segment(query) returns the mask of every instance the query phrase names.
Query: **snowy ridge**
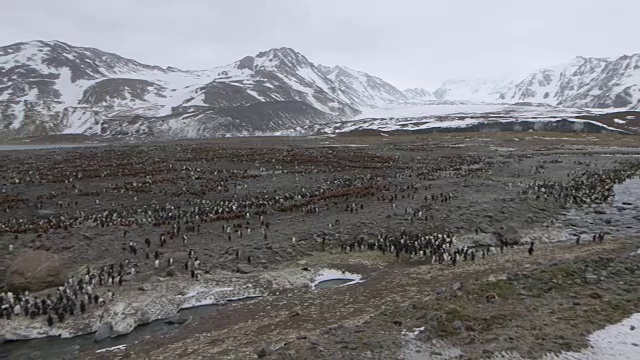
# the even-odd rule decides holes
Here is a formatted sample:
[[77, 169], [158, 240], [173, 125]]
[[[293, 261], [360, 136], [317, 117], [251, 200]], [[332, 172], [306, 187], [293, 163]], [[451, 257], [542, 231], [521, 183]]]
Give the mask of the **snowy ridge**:
[[410, 101], [419, 103], [421, 102], [437, 100], [436, 99], [435, 95], [431, 92], [425, 89], [421, 88], [410, 88], [403, 91], [405, 95]]
[[407, 95], [392, 85], [377, 77], [343, 66], [339, 66], [329, 67], [320, 65], [319, 68], [325, 76], [332, 80], [344, 99], [356, 105], [359, 109], [378, 108], [405, 103], [410, 100]]
[[516, 101], [523, 101], [565, 106], [576, 106], [575, 102], [570, 101], [571, 98], [576, 96], [580, 91], [593, 82], [593, 81], [608, 63], [608, 59], [577, 57], [569, 63], [557, 66], [542, 69], [531, 74], [516, 85], [511, 93], [507, 95], [507, 100]]

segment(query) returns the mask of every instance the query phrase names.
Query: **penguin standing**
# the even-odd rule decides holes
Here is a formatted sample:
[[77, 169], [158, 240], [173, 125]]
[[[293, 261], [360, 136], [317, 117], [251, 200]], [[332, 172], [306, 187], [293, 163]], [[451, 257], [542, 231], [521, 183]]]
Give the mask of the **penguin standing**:
[[51, 327], [54, 325], [54, 320], [52, 316], [50, 315], [52, 314], [48, 314], [47, 321], [48, 326]]
[[533, 254], [534, 250], [534, 242], [532, 242], [529, 247], [528, 250], [528, 254], [531, 256]]

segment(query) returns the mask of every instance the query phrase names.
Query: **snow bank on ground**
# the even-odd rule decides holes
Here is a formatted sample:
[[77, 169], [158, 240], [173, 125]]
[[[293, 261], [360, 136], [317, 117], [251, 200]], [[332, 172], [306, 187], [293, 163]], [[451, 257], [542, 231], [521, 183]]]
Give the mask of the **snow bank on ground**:
[[635, 360], [640, 359], [640, 313], [636, 313], [630, 317], [618, 323], [609, 326], [589, 336], [590, 347], [579, 352], [569, 352], [556, 355], [549, 355], [544, 358], [546, 360], [588, 360], [592, 359], [605, 360]]
[[195, 286], [189, 290], [186, 294], [177, 296], [183, 301], [180, 306], [180, 310], [196, 307], [209, 305], [220, 304], [230, 301], [234, 301], [249, 298], [254, 298], [264, 296], [250, 287], [246, 287], [242, 289], [228, 288], [221, 288], [209, 289], [199, 286]]
[[96, 353], [108, 352], [115, 351], [120, 351], [125, 350], [127, 345], [125, 344], [123, 345], [119, 345], [114, 347], [97, 350]]
[[[618, 323], [609, 326], [592, 334], [588, 338], [591, 346], [578, 352], [566, 352], [558, 354], [549, 354], [542, 357], [542, 360], [640, 360], [640, 313], [637, 313]], [[430, 359], [447, 360], [457, 358], [464, 355], [459, 349], [442, 342], [421, 343], [414, 338], [425, 328], [418, 328], [411, 331], [403, 331], [402, 336], [405, 342], [405, 346], [401, 351], [400, 358], [406, 360], [423, 360]], [[512, 352], [504, 352], [492, 355], [491, 360], [525, 360], [526, 358]]]

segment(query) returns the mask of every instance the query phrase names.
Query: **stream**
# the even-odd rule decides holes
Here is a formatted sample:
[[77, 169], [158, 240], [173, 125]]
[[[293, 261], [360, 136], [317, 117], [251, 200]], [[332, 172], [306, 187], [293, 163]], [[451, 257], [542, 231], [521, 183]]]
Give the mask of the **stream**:
[[[178, 314], [180, 318], [190, 319], [185, 324], [179, 325], [166, 324], [166, 319], [159, 319], [147, 324], [136, 327], [131, 333], [117, 337], [105, 339], [99, 342], [95, 342], [95, 333], [68, 338], [48, 337], [38, 339], [18, 341], [10, 341], [0, 345], [0, 359], [24, 360], [47, 359], [74, 359], [79, 352], [97, 351], [135, 343], [150, 337], [159, 337], [180, 331], [182, 327], [190, 326], [190, 323], [221, 309], [223, 305], [209, 305], [190, 308], [181, 310]], [[257, 298], [246, 298], [227, 302], [229, 303], [248, 302]]]
[[578, 235], [581, 235], [583, 241], [590, 241], [593, 234], [601, 231], [616, 237], [624, 236], [637, 235], [640, 221], [640, 178], [636, 177], [614, 186], [615, 197], [608, 203], [585, 208], [571, 209], [564, 214], [559, 223], [566, 227], [569, 234], [574, 238]]

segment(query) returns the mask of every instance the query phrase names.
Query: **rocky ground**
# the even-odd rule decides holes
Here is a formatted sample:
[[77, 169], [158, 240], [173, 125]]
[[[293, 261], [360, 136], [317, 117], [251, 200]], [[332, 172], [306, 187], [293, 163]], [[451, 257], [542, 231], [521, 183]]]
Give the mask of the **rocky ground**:
[[[184, 305], [178, 298], [194, 288], [234, 288], [219, 299], [258, 293], [264, 296], [258, 301], [234, 304], [184, 324], [180, 331], [162, 338], [151, 338], [108, 352], [80, 352], [81, 358], [211, 358], [336, 359], [443, 358], [459, 350], [461, 358], [486, 358], [502, 352], [515, 352], [532, 359], [548, 353], [585, 347], [587, 334], [639, 311], [637, 281], [640, 258], [628, 255], [638, 250], [634, 226], [615, 228], [617, 217], [602, 203], [576, 209], [559, 202], [521, 193], [534, 178], [567, 182], [572, 171], [616, 168], [639, 154], [634, 137], [529, 133], [382, 136], [378, 134], [309, 138], [260, 138], [9, 152], [0, 159], [3, 211], [0, 215], [0, 264], [8, 284], [16, 279], [16, 258], [37, 250], [55, 254], [63, 260], [46, 278], [21, 278], [22, 282], [51, 286], [60, 277], [128, 259], [137, 271], [115, 290], [117, 300], [78, 319], [49, 329], [42, 320], [0, 320], [2, 333], [76, 334], [94, 331], [107, 320], [126, 322], [127, 309], [153, 298], [157, 312], [139, 321], [168, 316]], [[359, 238], [374, 239], [381, 233], [398, 233], [402, 230], [452, 232], [461, 244], [496, 244], [495, 232], [509, 233], [525, 244], [533, 240], [538, 244], [534, 255], [528, 256], [525, 245], [456, 266], [431, 264], [428, 260], [367, 251], [342, 253], [339, 246]], [[178, 235], [162, 248], [157, 244], [160, 234], [170, 234], [171, 224], [153, 221], [147, 210], [168, 204], [174, 212], [213, 202], [253, 199], [272, 194], [290, 199], [264, 212], [264, 220], [271, 223], [265, 240], [257, 213], [198, 221], [200, 230], [189, 232], [186, 246]], [[311, 291], [307, 285], [314, 269], [335, 268], [363, 275], [363, 283], [331, 289]], [[65, 218], [98, 216], [109, 211], [120, 211], [121, 217], [136, 220], [103, 226], [88, 220], [65, 226]], [[182, 267], [191, 248], [199, 255], [201, 280], [195, 282]], [[609, 233], [605, 243], [573, 243], [576, 233], [588, 237], [601, 230]], [[243, 234], [223, 232], [221, 226], [243, 223]], [[160, 252], [162, 264], [158, 270], [144, 252]], [[431, 195], [452, 194], [449, 202], [431, 201]], [[140, 251], [134, 256], [128, 249], [129, 241], [135, 241]], [[422, 328], [411, 342], [402, 334]], [[411, 210], [421, 210], [421, 218], [411, 218]], [[487, 294], [497, 294], [497, 301], [486, 301]], [[169, 257], [176, 259], [173, 267], [165, 265]], [[354, 203], [357, 211], [344, 210]], [[148, 250], [143, 239], [152, 239]], [[392, 202], [380, 197], [395, 196]]]

